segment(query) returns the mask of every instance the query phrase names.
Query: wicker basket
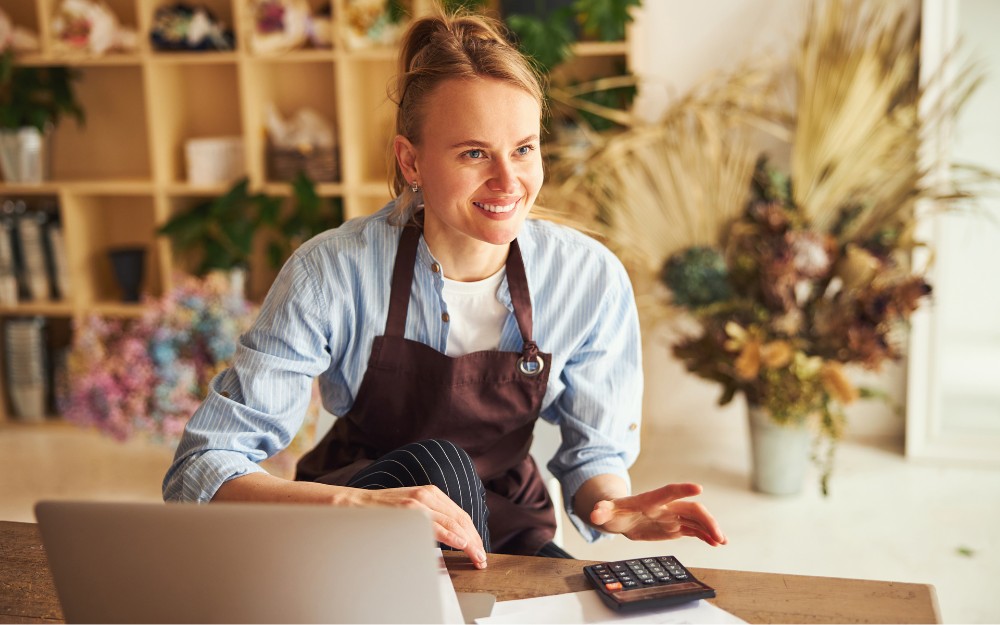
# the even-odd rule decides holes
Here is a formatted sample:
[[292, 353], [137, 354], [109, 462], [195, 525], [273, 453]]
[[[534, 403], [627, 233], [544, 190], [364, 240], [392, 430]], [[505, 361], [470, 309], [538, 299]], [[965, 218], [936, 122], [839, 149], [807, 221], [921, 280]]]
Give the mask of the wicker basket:
[[272, 145], [267, 146], [268, 179], [276, 181], [292, 181], [301, 170], [314, 182], [335, 182], [340, 180], [339, 160], [336, 147], [326, 148], [316, 148], [311, 146], [306, 149], [292, 148], [278, 148]]

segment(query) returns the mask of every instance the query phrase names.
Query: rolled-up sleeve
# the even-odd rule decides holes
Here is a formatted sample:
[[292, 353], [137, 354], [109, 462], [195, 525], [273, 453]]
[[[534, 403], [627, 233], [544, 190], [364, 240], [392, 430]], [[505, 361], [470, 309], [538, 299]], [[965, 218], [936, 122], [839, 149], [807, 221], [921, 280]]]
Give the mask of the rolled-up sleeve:
[[330, 366], [330, 331], [328, 315], [320, 315], [318, 282], [312, 278], [309, 264], [297, 254], [283, 267], [250, 330], [241, 336], [232, 365], [213, 379], [206, 398], [190, 419], [163, 483], [163, 498], [168, 501], [208, 502], [224, 482], [235, 477], [264, 470], [257, 464], [287, 447], [301, 426], [310, 400], [312, 380]]

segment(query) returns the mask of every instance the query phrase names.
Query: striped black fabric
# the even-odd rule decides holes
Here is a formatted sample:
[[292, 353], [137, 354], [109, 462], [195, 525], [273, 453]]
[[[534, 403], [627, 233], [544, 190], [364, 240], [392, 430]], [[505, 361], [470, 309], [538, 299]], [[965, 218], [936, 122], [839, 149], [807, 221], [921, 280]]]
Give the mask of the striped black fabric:
[[[388, 453], [352, 477], [346, 486], [371, 490], [427, 485], [435, 485], [469, 514], [482, 539], [485, 550], [490, 553], [490, 540], [487, 520], [489, 512], [486, 505], [484, 487], [467, 452], [446, 440], [432, 439], [409, 444]], [[442, 549], [450, 548], [442, 544]]]

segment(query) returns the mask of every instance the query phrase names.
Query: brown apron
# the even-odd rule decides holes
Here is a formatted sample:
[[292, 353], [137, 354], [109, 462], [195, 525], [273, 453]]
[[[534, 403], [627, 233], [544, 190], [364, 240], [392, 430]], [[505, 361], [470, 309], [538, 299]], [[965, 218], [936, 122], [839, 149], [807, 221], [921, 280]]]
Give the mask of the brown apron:
[[344, 486], [355, 474], [386, 453], [411, 442], [435, 438], [449, 440], [469, 453], [485, 486], [493, 552], [533, 555], [553, 538], [555, 530], [555, 509], [533, 460], [528, 453], [548, 378], [552, 355], [541, 353], [532, 339], [532, 307], [522, 259], [516, 239], [511, 244], [505, 268], [514, 311], [524, 344], [522, 352], [480, 351], [453, 358], [419, 342], [403, 338], [421, 229], [413, 225], [404, 227], [395, 261], [385, 335], [374, 338], [368, 366], [350, 412], [338, 419], [321, 442], [298, 462], [296, 479]]

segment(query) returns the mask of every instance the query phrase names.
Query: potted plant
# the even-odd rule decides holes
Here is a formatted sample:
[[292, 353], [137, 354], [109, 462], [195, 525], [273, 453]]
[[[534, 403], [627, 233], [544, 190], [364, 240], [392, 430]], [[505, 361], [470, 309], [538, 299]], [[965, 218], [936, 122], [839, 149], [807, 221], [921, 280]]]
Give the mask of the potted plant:
[[268, 247], [268, 259], [272, 268], [279, 269], [294, 250], [305, 241], [324, 231], [342, 225], [344, 218], [341, 198], [324, 199], [319, 196], [312, 181], [304, 172], [300, 171], [292, 182], [294, 204], [285, 214], [277, 216], [270, 226], [274, 235]]
[[79, 79], [79, 73], [66, 67], [22, 67], [16, 65], [13, 50], [6, 50], [0, 57], [0, 169], [6, 182], [41, 182], [48, 177], [47, 144], [52, 131], [64, 115], [71, 115], [80, 123], [84, 123], [84, 112], [76, 96], [73, 83]]
[[198, 276], [204, 276], [214, 271], [228, 272], [234, 281], [245, 285], [252, 255], [255, 235], [262, 225], [275, 223], [282, 199], [268, 196], [262, 193], [250, 194], [248, 177], [239, 179], [224, 195], [197, 203], [188, 210], [173, 217], [160, 227], [156, 233], [169, 237], [177, 251], [197, 253], [197, 259], [192, 273]]
[[[974, 196], [976, 185], [996, 176], [988, 171], [946, 189], [928, 175], [935, 165], [920, 160], [920, 139], [951, 119], [978, 83], [974, 72], [964, 71], [936, 86], [948, 99], [928, 101], [933, 91], [916, 85], [919, 41], [898, 11], [865, 11], [862, 0], [827, 0], [814, 7], [797, 58], [792, 109], [788, 111], [786, 73], [776, 67], [746, 67], [675, 102], [655, 125], [636, 120], [630, 129], [607, 138], [585, 157], [555, 199], [577, 211], [595, 215], [610, 244], [631, 267], [638, 291], [646, 291], [660, 320], [668, 319], [674, 332], [673, 353], [689, 372], [721, 386], [720, 405], [741, 396], [746, 401], [751, 435], [752, 483], [756, 491], [788, 495], [800, 490], [810, 455], [819, 464], [821, 492], [827, 494], [836, 446], [848, 425], [845, 407], [858, 398], [885, 396], [877, 390], [860, 387], [854, 374], [876, 370], [903, 355], [902, 335], [912, 314], [931, 291], [923, 273], [910, 266], [918, 200], [941, 210]], [[761, 157], [752, 136], [764, 128], [786, 143], [788, 165], [780, 169]], [[795, 447], [795, 459], [781, 467], [768, 464]]]
[[177, 251], [197, 253], [194, 275], [204, 276], [214, 271], [228, 272], [233, 280], [245, 283], [253, 255], [255, 237], [259, 234], [272, 237], [267, 249], [268, 260], [273, 268], [280, 268], [292, 250], [307, 239], [327, 229], [338, 226], [344, 220], [339, 198], [327, 203], [316, 193], [314, 184], [306, 174], [299, 172], [292, 184], [293, 203], [287, 212], [282, 213], [283, 197], [250, 192], [248, 178], [239, 179], [224, 195], [200, 202], [184, 212], [176, 215], [158, 229], [158, 234], [169, 237]]

